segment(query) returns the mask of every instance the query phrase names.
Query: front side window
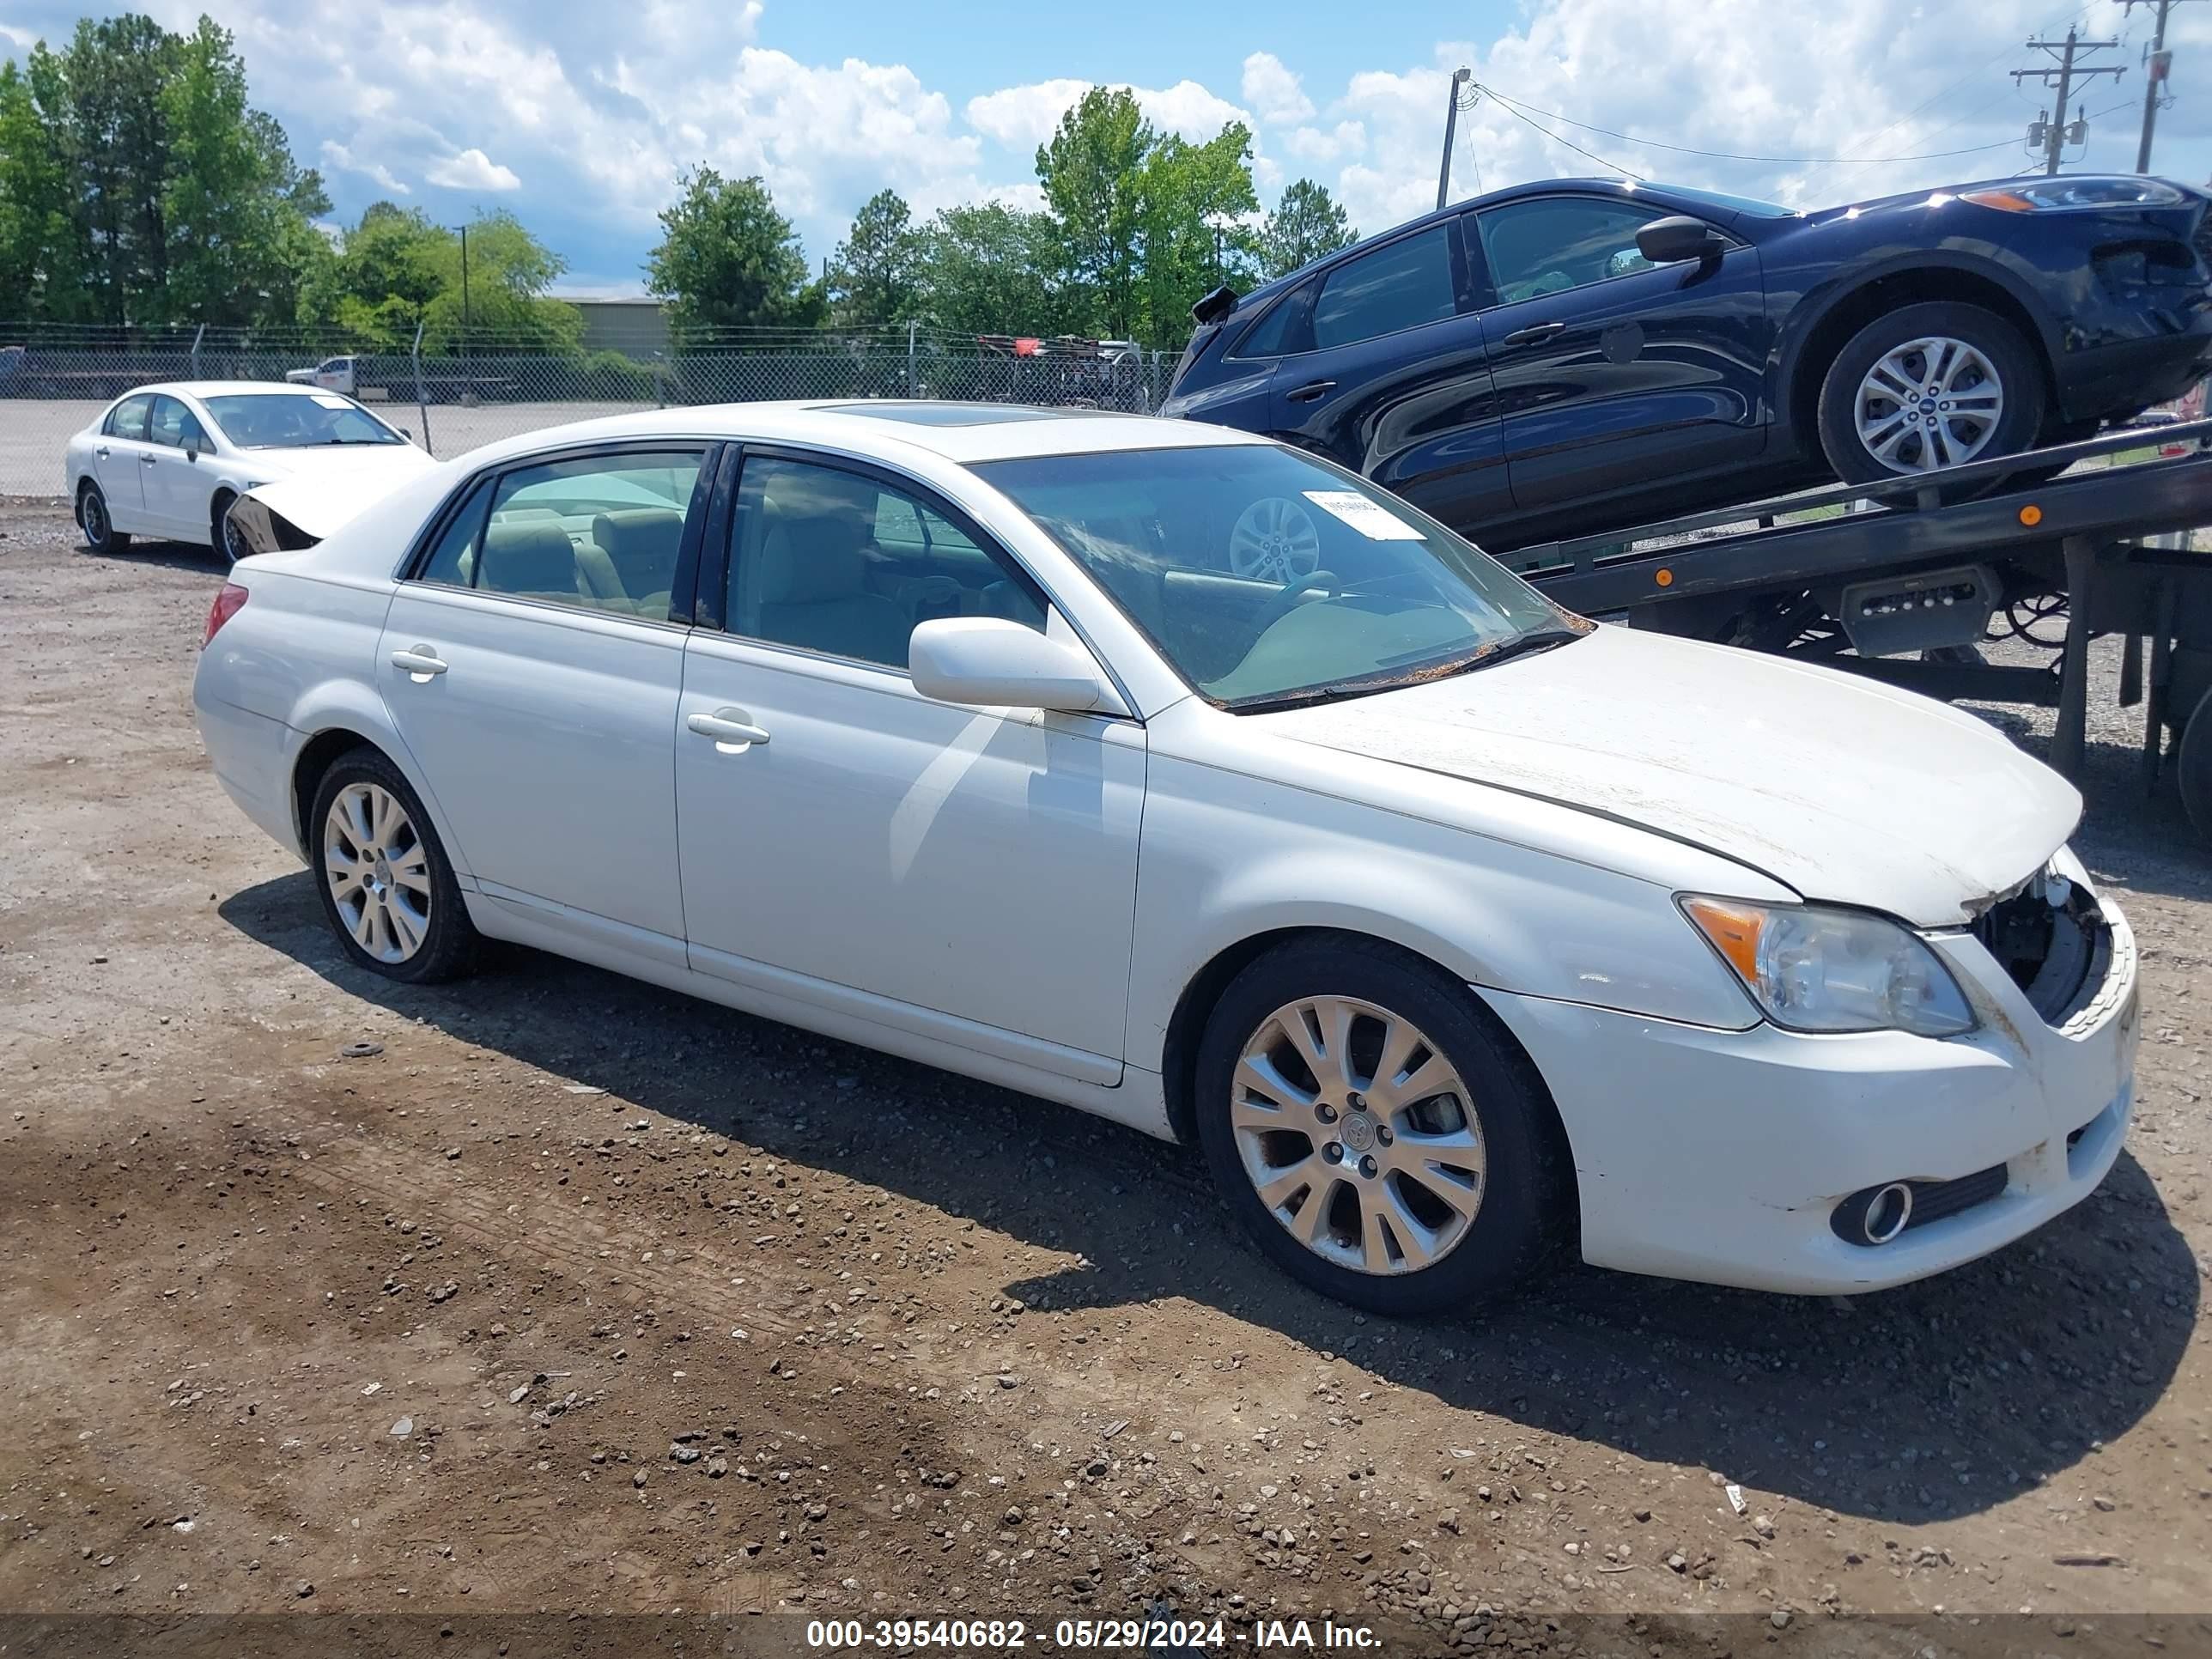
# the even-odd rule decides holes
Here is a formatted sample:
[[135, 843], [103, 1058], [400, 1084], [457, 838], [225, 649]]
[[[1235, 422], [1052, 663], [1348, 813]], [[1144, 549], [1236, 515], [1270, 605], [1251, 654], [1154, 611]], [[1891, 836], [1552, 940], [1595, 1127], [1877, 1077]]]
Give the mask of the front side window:
[[1003, 563], [919, 495], [864, 474], [769, 455], [748, 457], [741, 474], [725, 614], [729, 631], [744, 637], [904, 671], [912, 630], [922, 621], [945, 617], [995, 616], [1042, 629], [1045, 607], [1028, 578]]
[[149, 441], [173, 447], [198, 449], [204, 447], [199, 421], [184, 404], [173, 397], [160, 396], [154, 400], [148, 433]]
[[144, 440], [153, 399], [152, 394], [137, 394], [125, 398], [112, 410], [102, 427], [103, 434], [127, 439]]
[[421, 574], [424, 580], [484, 592], [653, 620], [668, 620], [683, 538], [703, 455], [698, 451], [645, 452], [568, 459], [520, 468], [477, 485], [451, 520]]
[[1336, 266], [1322, 279], [1312, 307], [1311, 335], [1316, 348], [1345, 345], [1451, 318], [1456, 308], [1449, 243], [1449, 226], [1439, 224]]
[[1092, 576], [1194, 690], [1231, 709], [1255, 709], [1380, 690], [1500, 659], [1513, 650], [1573, 639], [1591, 625], [1561, 611], [1470, 544], [1376, 486], [1309, 456], [1271, 444], [1054, 456], [980, 464], [972, 469], [1008, 496]]
[[222, 394], [204, 399], [210, 417], [232, 443], [244, 448], [289, 448], [348, 445], [392, 445], [406, 443], [404, 437], [349, 400], [333, 392], [304, 390], [295, 392]]
[[1512, 303], [1652, 268], [1636, 246], [1637, 232], [1666, 214], [1656, 208], [1583, 198], [1526, 200], [1480, 212], [1476, 222], [1499, 302]]

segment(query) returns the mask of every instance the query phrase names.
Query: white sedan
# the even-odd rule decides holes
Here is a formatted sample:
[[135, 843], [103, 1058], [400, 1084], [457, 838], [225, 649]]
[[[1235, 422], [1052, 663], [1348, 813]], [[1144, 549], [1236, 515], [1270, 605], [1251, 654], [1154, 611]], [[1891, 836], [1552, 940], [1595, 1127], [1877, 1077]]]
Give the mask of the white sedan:
[[233, 560], [246, 550], [227, 529], [228, 509], [245, 492], [281, 480], [315, 481], [338, 490], [372, 483], [378, 494], [400, 478], [428, 471], [436, 464], [403, 434], [349, 398], [327, 391], [275, 383], [210, 381], [149, 385], [116, 400], [65, 446], [65, 486], [87, 543], [97, 552], [122, 551], [135, 535], [204, 543]]
[[214, 770], [241, 809], [306, 860], [342, 951], [362, 971], [418, 982], [461, 973], [484, 937], [532, 944], [681, 992], [1079, 1107], [1201, 1148], [1231, 1207], [1277, 1263], [1317, 1290], [1389, 1314], [1451, 1308], [1516, 1279], [1560, 1240], [1602, 1266], [1779, 1291], [1850, 1292], [1924, 1276], [1989, 1252], [2081, 1202], [2114, 1163], [2130, 1116], [2137, 1012], [2131, 935], [2067, 847], [2080, 797], [1975, 718], [1866, 680], [1565, 614], [1449, 531], [1358, 477], [1278, 443], [1191, 422], [977, 405], [884, 403], [673, 409], [543, 432], [481, 450], [370, 505], [319, 545], [244, 562], [212, 606], [194, 697]]

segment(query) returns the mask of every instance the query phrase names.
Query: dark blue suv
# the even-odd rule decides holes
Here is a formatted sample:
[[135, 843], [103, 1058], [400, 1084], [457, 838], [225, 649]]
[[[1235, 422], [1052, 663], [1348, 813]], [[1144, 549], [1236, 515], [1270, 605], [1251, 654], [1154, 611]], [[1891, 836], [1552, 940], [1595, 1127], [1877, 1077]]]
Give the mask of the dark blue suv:
[[1669, 516], [1835, 479], [1869, 482], [2091, 435], [2101, 423], [2179, 396], [2212, 365], [2212, 198], [2160, 179], [2074, 175], [1962, 185], [1808, 214], [1706, 191], [1590, 179], [1524, 185], [1467, 201], [1342, 251], [1240, 298], [1225, 288], [1206, 296], [1162, 412], [1271, 434], [1329, 456], [1389, 488], [1477, 540], [1498, 548]]

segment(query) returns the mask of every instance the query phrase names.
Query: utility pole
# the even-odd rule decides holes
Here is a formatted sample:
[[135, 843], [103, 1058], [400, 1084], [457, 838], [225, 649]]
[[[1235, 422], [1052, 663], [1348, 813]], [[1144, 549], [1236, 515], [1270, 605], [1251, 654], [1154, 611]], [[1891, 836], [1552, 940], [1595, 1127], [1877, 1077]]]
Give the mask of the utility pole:
[[[2142, 3], [2156, 4], [2156, 17], [2153, 40], [2145, 55], [2146, 86], [2142, 129], [2136, 167], [2136, 172], [2148, 173], [2157, 112], [2165, 103], [2171, 101], [2165, 90], [2170, 73], [2172, 54], [2164, 46], [2168, 15], [2178, 0], [2140, 0]], [[2136, 0], [2124, 0], [2126, 11], [2130, 14]]]
[[2032, 39], [2025, 43], [2028, 48], [2040, 50], [2058, 58], [2057, 68], [2033, 67], [2010, 71], [2017, 84], [2033, 76], [2045, 86], [2056, 85], [2055, 111], [2031, 125], [2028, 138], [2031, 146], [2039, 143], [2044, 150], [2046, 176], [2058, 172], [2063, 144], [2086, 139], [2087, 117], [2079, 112], [2070, 129], [2066, 118], [2067, 103], [2077, 79], [2087, 80], [2100, 75], [2112, 75], [2117, 81], [2124, 72], [2119, 65], [2078, 65], [2077, 55], [2118, 47], [2118, 40], [2086, 41], [2078, 40], [2076, 30], [2070, 27], [2063, 44]]
[[1453, 149], [1462, 87], [1471, 78], [1471, 69], [1463, 66], [1454, 71], [1448, 90], [1448, 106], [1437, 187], [1437, 207], [1441, 210], [1447, 205]]

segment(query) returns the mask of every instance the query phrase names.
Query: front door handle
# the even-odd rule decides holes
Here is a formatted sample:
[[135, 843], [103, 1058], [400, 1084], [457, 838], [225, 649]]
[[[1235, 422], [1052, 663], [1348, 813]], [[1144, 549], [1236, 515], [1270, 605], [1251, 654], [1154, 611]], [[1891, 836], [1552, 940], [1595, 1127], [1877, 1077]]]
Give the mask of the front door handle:
[[741, 708], [726, 707], [711, 714], [694, 713], [687, 718], [686, 726], [691, 732], [714, 739], [719, 747], [742, 748], [769, 742], [769, 732], [752, 722], [750, 714]]
[[425, 683], [428, 678], [447, 672], [448, 665], [436, 655], [434, 647], [419, 644], [413, 647], [393, 652], [390, 659], [392, 665], [410, 674], [416, 683]]
[[149, 455], [141, 455], [142, 465], [149, 466], [157, 465], [159, 458]]
[[1323, 380], [1309, 383], [1285, 394], [1288, 402], [1308, 402], [1319, 398], [1333, 389], [1337, 383], [1332, 380]]
[[1540, 342], [1564, 330], [1566, 325], [1564, 321], [1552, 321], [1515, 331], [1504, 336], [1503, 344], [1509, 346], [1528, 344]]

